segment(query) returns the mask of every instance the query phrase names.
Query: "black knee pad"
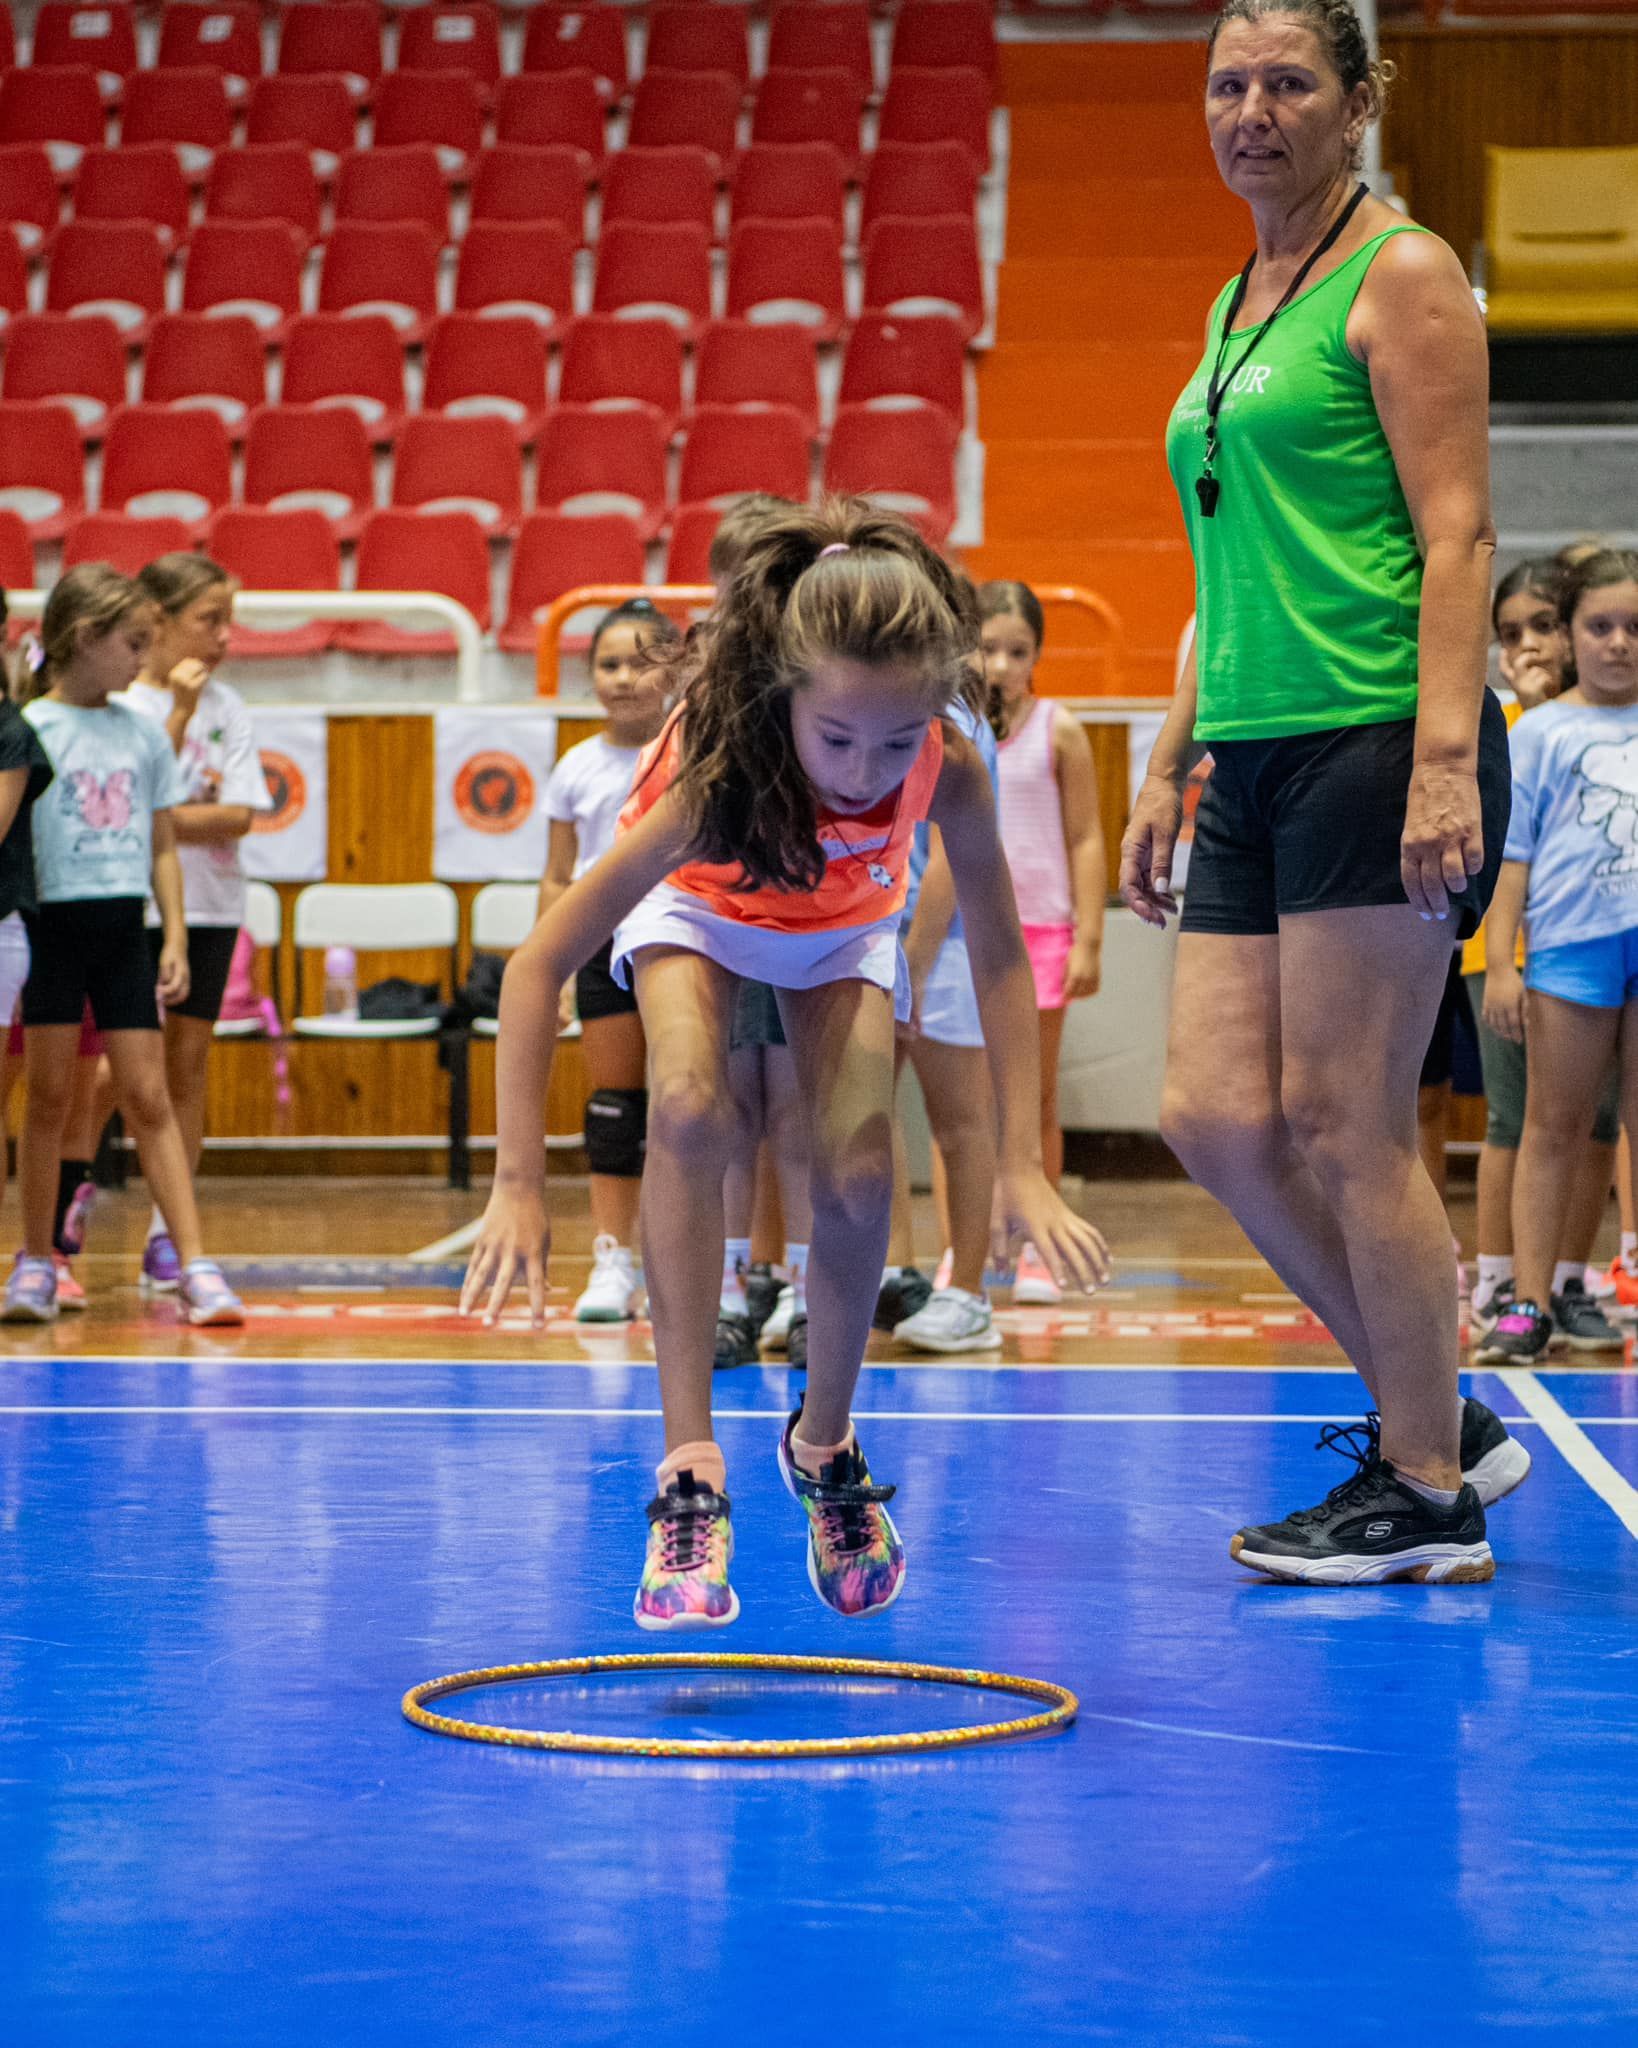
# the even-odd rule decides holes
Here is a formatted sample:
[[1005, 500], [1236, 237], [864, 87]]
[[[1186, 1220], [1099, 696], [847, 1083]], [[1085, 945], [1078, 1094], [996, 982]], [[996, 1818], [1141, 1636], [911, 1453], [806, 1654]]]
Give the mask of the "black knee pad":
[[637, 1178], [642, 1175], [646, 1138], [648, 1091], [644, 1089], [600, 1089], [593, 1092], [585, 1106], [584, 1137], [590, 1172], [612, 1177]]

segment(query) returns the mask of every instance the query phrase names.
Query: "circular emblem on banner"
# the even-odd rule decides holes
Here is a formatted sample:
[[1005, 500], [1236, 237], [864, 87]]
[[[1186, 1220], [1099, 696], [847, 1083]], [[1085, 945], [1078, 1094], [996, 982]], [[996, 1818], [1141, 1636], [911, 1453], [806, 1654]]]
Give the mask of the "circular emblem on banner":
[[502, 836], [518, 829], [531, 817], [535, 802], [535, 781], [526, 764], [514, 754], [495, 749], [476, 753], [461, 765], [454, 782], [454, 802], [459, 817], [470, 830]]
[[271, 811], [255, 813], [251, 829], [258, 833], [275, 833], [284, 831], [296, 823], [307, 807], [308, 794], [305, 779], [299, 766], [287, 755], [271, 749], [261, 749], [260, 755], [261, 768], [274, 804]]

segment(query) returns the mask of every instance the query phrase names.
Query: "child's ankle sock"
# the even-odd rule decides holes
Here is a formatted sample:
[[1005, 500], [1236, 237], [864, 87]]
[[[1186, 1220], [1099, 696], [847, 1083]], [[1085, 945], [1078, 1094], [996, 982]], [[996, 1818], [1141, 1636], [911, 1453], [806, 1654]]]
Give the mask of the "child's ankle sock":
[[1580, 1262], [1561, 1260], [1555, 1265], [1551, 1285], [1551, 1291], [1554, 1296], [1562, 1295], [1568, 1283], [1572, 1280], [1581, 1285], [1583, 1276], [1583, 1267]]
[[1481, 1253], [1477, 1259], [1477, 1278], [1473, 1293], [1473, 1307], [1483, 1309], [1502, 1285], [1514, 1278], [1514, 1263], [1512, 1255], [1489, 1255]]
[[719, 1308], [722, 1314], [744, 1314], [747, 1306], [743, 1283], [743, 1270], [749, 1262], [752, 1241], [748, 1238], [728, 1238], [725, 1243]]
[[795, 1312], [806, 1313], [805, 1281], [809, 1247], [806, 1243], [788, 1243], [785, 1248], [785, 1264], [793, 1294]]
[[160, 1210], [156, 1205], [152, 1210], [147, 1235], [148, 1242], [158, 1236], [167, 1234], [168, 1227]]
[[696, 1485], [721, 1493], [725, 1492], [725, 1460], [719, 1446], [711, 1439], [684, 1444], [670, 1452], [656, 1469], [657, 1488], [662, 1494], [674, 1478], [684, 1471], [691, 1472]]
[[854, 1444], [855, 1433], [852, 1424], [840, 1442], [828, 1445], [812, 1444], [793, 1432], [791, 1447], [798, 1467], [808, 1476], [816, 1479], [822, 1476], [824, 1468]]

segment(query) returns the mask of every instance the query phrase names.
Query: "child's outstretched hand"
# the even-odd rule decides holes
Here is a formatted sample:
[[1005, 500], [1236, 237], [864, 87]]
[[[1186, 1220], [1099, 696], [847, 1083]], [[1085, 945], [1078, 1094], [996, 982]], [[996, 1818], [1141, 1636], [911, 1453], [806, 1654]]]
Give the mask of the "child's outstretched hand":
[[1037, 1173], [1015, 1179], [1003, 1175], [997, 1186], [1001, 1222], [1013, 1244], [1024, 1238], [1032, 1242], [1060, 1287], [1090, 1293], [1108, 1282], [1113, 1268], [1108, 1247], [1100, 1231], [1069, 1208], [1042, 1174]]
[[481, 1316], [486, 1326], [494, 1326], [508, 1298], [520, 1264], [527, 1280], [531, 1325], [536, 1330], [544, 1326], [547, 1291], [546, 1264], [551, 1236], [542, 1192], [506, 1190], [498, 1186], [493, 1190], [468, 1266], [459, 1304], [462, 1316], [473, 1313], [485, 1299]]

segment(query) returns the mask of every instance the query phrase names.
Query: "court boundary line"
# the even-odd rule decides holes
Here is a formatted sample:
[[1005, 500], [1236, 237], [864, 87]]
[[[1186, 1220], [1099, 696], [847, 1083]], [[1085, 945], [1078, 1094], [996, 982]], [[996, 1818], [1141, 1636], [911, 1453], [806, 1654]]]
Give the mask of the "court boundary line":
[[[300, 1416], [525, 1419], [615, 1418], [653, 1420], [664, 1416], [661, 1407], [457, 1405], [417, 1403], [267, 1403], [181, 1403], [153, 1404], [81, 1403], [0, 1404], [0, 1416]], [[1051, 1425], [1189, 1424], [1207, 1426], [1237, 1424], [1311, 1426], [1353, 1420], [1353, 1411], [1297, 1414], [1086, 1411], [1054, 1412], [858, 1409], [857, 1418], [865, 1421]], [[785, 1407], [762, 1409], [719, 1407], [713, 1419], [787, 1422], [791, 1411]], [[1638, 1416], [1582, 1418], [1593, 1426], [1638, 1426]], [[1510, 1425], [1546, 1424], [1541, 1417], [1527, 1415], [1505, 1418]]]
[[[1529, 1419], [1542, 1427], [1547, 1440], [1592, 1491], [1612, 1510], [1631, 1536], [1638, 1538], [1638, 1491], [1585, 1434], [1584, 1423], [1609, 1427], [1617, 1418], [1573, 1417], [1532, 1371], [1522, 1368], [1501, 1368], [1495, 1376], [1510, 1391]], [[1618, 1418], [1631, 1425], [1638, 1418]]]

